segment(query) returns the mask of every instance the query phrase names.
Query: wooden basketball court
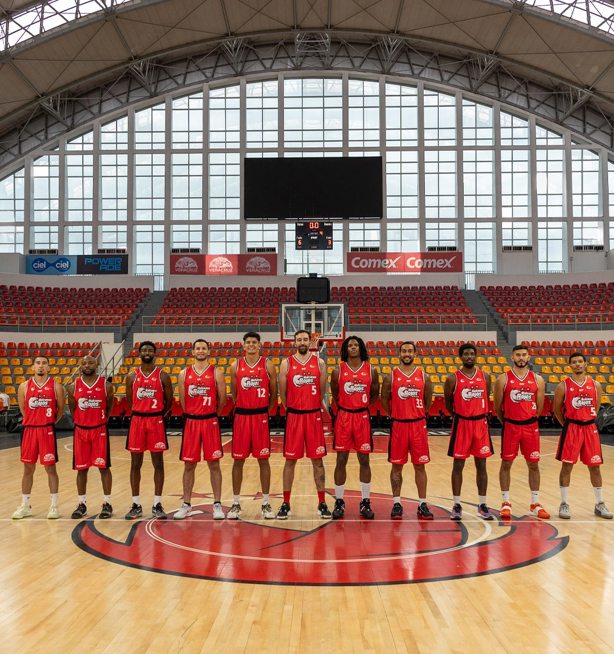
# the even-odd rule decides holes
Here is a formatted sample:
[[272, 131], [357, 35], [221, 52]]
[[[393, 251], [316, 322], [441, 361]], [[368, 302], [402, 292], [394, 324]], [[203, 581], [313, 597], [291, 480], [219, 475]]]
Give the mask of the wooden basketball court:
[[[463, 490], [464, 516], [462, 526], [449, 521], [451, 463], [446, 454], [447, 436], [432, 435], [428, 496], [437, 519], [428, 524], [415, 519], [415, 488], [411, 466], [404, 470], [404, 520], [390, 521], [391, 500], [385, 437], [375, 438], [379, 453], [372, 455], [374, 522], [358, 518], [358, 466], [352, 456], [346, 488], [347, 515], [343, 521], [323, 522], [315, 516], [316, 500], [309, 461], [299, 462], [292, 500], [293, 517], [287, 524], [260, 519], [257, 466], [252, 460], [246, 464], [242, 499], [243, 521], [211, 521], [208, 472], [204, 465], [198, 469], [193, 506], [200, 512], [182, 522], [144, 520], [137, 525], [122, 519], [130, 504], [129, 461], [122, 436], [112, 436], [114, 518], [105, 522], [95, 518], [103, 496], [97, 471], [89, 471], [88, 504], [92, 519], [80, 523], [69, 518], [76, 505], [75, 473], [71, 469], [71, 437], [59, 438], [60, 521], [46, 520], [49, 499], [45, 472], [37, 468], [32, 499], [34, 517], [17, 522], [9, 518], [20, 499], [21, 466], [17, 448], [0, 450], [0, 586], [3, 600], [0, 624], [5, 650], [24, 652], [430, 652], [610, 652], [614, 636], [611, 608], [614, 604], [614, 523], [593, 516], [593, 496], [586, 469], [579, 464], [573, 472], [570, 496], [572, 520], [558, 520], [558, 464], [554, 459], [556, 435], [543, 436], [542, 501], [554, 517], [546, 523], [525, 516], [529, 502], [526, 467], [521, 459], [512, 468], [512, 499], [515, 517], [510, 524], [481, 521], [475, 514], [476, 495], [473, 463], [467, 463]], [[169, 512], [180, 506], [182, 465], [178, 460], [179, 436], [171, 436], [166, 462], [165, 507]], [[606, 503], [614, 507], [614, 451], [606, 444], [603, 469]], [[499, 456], [489, 461], [489, 503], [496, 509], [500, 504], [498, 481]], [[144, 510], [150, 508], [153, 490], [152, 469], [145, 459], [141, 495]], [[272, 491], [280, 492], [283, 460], [279, 453], [272, 455]], [[231, 506], [230, 455], [223, 458], [225, 508]], [[333, 489], [334, 454], [326, 459], [327, 487]], [[282, 499], [273, 494], [272, 503], [276, 511]]]

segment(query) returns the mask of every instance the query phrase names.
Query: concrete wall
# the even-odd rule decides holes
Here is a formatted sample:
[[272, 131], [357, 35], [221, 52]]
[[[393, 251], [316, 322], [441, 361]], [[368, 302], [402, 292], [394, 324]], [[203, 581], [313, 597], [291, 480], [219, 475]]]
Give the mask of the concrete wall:
[[[113, 275], [91, 275], [79, 276], [10, 274], [4, 273], [0, 266], [0, 285], [13, 285], [68, 288], [142, 288], [153, 289], [153, 277], [147, 276]], [[0, 263], [5, 256], [11, 255], [1, 255]]]
[[519, 286], [528, 285], [537, 286], [550, 284], [555, 285], [581, 283], [587, 284], [605, 282], [614, 282], [614, 270], [607, 271], [559, 274], [555, 273], [549, 274], [530, 275], [514, 274], [504, 275], [494, 274], [480, 274], [476, 275], [476, 288], [485, 285]]
[[519, 343], [523, 341], [566, 341], [594, 341], [602, 340], [607, 343], [610, 340], [614, 340], [614, 330], [561, 330], [557, 331], [518, 331], [516, 341]]
[[0, 342], [4, 343], [11, 342], [17, 343], [22, 342], [35, 345], [44, 342], [50, 343], [55, 342], [61, 343], [66, 342], [94, 342], [101, 341], [105, 343], [114, 343], [114, 333], [92, 332], [27, 332], [23, 331], [19, 332], [0, 332], [0, 333]]

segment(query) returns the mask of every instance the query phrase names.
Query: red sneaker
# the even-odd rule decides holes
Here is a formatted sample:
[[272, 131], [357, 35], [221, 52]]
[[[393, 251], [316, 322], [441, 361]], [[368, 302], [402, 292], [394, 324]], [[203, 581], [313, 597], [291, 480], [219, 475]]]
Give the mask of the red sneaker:
[[541, 519], [546, 519], [544, 520], [550, 519], [550, 514], [544, 509], [540, 503], [530, 504], [530, 512], [535, 516]]
[[511, 519], [512, 515], [511, 512], [512, 506], [510, 502], [506, 501], [502, 503], [500, 511], [500, 517], [503, 519]]

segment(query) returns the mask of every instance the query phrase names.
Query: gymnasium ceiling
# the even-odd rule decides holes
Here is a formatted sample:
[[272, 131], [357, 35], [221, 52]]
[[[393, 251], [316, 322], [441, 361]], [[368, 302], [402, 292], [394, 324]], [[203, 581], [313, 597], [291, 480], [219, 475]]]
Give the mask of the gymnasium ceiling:
[[[130, 74], [146, 87], [153, 68], [183, 59], [209, 55], [217, 50], [241, 73], [241, 61], [246, 49], [256, 50], [261, 45], [286, 43], [321, 56], [331, 42], [372, 43], [392, 65], [398, 45], [459, 61], [471, 59], [478, 68], [477, 79], [488, 77], [501, 68], [510, 76], [531, 81], [566, 97], [566, 116], [587, 105], [614, 124], [614, 36], [610, 34], [613, 3], [602, 0], [595, 4], [605, 16], [600, 23], [593, 18], [590, 25], [573, 19], [594, 0], [556, 1], [557, 7], [568, 5], [569, 12], [552, 13], [544, 0], [118, 0], [51, 0], [36, 3], [26, 0], [0, 1], [0, 38], [4, 48], [0, 55], [0, 135], [19, 129], [44, 111], [61, 120], [63, 103]], [[41, 16], [45, 16], [48, 24], [53, 11], [55, 28], [42, 30]], [[80, 5], [83, 16], [78, 17], [74, 9]], [[22, 26], [18, 37], [15, 25]]]

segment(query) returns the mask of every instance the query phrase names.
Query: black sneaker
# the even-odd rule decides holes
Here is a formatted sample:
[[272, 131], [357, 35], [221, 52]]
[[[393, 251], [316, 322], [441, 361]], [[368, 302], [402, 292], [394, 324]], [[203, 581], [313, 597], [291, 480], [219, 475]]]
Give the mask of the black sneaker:
[[371, 507], [369, 498], [363, 498], [360, 503], [360, 513], [361, 517], [368, 519], [374, 519], [374, 513]]
[[277, 519], [284, 520], [288, 518], [291, 514], [291, 508], [289, 503], [287, 502], [283, 502], [280, 507], [276, 516]]
[[152, 514], [155, 518], [162, 519], [166, 519], [167, 515], [161, 504], [162, 503], [157, 503], [156, 505], [152, 506]]
[[345, 503], [343, 499], [337, 497], [332, 513], [332, 519], [340, 519], [344, 517], [345, 507]]
[[107, 502], [103, 503], [102, 508], [99, 514], [99, 518], [103, 519], [107, 519], [111, 517], [113, 513], [113, 509], [111, 504]]
[[397, 502], [393, 504], [393, 507], [390, 516], [392, 520], [401, 520], [403, 515], [403, 508], [401, 504]]
[[433, 520], [435, 515], [430, 511], [428, 506], [426, 502], [423, 502], [419, 504], [417, 511], [417, 516], [419, 520]]
[[125, 520], [135, 520], [141, 518], [143, 515], [142, 506], [138, 504], [133, 503], [130, 510], [125, 516]]
[[87, 508], [85, 503], [81, 502], [80, 502], [77, 507], [73, 512], [71, 516], [72, 519], [80, 519], [86, 516], [87, 514]]
[[327, 502], [320, 502], [317, 507], [317, 511], [319, 515], [322, 519], [331, 519], [332, 515], [326, 503]]

